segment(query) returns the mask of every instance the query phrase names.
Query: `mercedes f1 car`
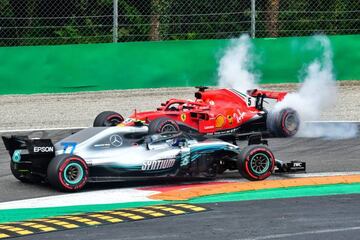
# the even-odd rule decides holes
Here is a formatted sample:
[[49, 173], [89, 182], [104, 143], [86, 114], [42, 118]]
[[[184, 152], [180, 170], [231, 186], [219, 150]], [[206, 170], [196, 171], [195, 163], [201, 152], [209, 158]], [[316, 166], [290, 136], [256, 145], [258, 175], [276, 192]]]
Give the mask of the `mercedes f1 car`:
[[114, 126], [119, 124], [127, 126], [134, 126], [138, 120], [149, 125], [149, 134], [180, 130], [187, 132], [195, 132], [204, 135], [220, 135], [243, 134], [257, 132], [267, 133], [268, 135], [280, 137], [290, 137], [296, 134], [300, 123], [298, 115], [295, 110], [288, 108], [282, 109], [279, 111], [270, 111], [264, 108], [264, 99], [275, 99], [277, 102], [283, 100], [287, 92], [281, 92], [265, 91], [254, 89], [243, 93], [233, 89], [219, 89], [207, 90], [207, 87], [198, 87], [199, 89], [195, 94], [195, 101], [176, 99], [171, 99], [162, 104], [156, 111], [140, 112], [135, 112], [125, 120], [123, 116], [118, 113], [111, 111], [106, 111], [99, 114], [96, 118], [93, 125], [94, 127], [105, 126]]
[[290, 171], [305, 170], [305, 163], [290, 162], [286, 164], [276, 160], [272, 152], [259, 137], [251, 137], [249, 141], [250, 145], [240, 150], [238, 146], [218, 139], [195, 138], [183, 132], [173, 132], [148, 135], [148, 126], [138, 127], [107, 127], [87, 128], [65, 138], [54, 145], [50, 139], [31, 139], [26, 136], [20, 136], [2, 137], [6, 148], [11, 156], [11, 171], [16, 178], [23, 182], [47, 181], [55, 188], [62, 191], [76, 191], [82, 189], [88, 181], [111, 181], [165, 177], [214, 177], [228, 169], [233, 170], [238, 170], [242, 176], [250, 180], [264, 180], [273, 173], [275, 166], [283, 171]]

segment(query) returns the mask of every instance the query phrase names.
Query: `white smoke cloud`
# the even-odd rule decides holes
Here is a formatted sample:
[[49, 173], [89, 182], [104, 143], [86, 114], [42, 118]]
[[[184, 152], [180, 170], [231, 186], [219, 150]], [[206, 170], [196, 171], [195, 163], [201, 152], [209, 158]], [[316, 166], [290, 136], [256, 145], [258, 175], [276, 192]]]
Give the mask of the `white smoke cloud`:
[[322, 47], [322, 55], [320, 58], [316, 59], [308, 65], [305, 71], [305, 77], [302, 82], [298, 92], [288, 94], [283, 100], [275, 106], [275, 109], [282, 109], [288, 107], [295, 109], [299, 114], [302, 121], [318, 120], [322, 111], [329, 110], [336, 104], [337, 92], [336, 80], [333, 71], [332, 52], [329, 39], [324, 36], [316, 36], [313, 43], [315, 47]]
[[[319, 119], [323, 111], [332, 111], [337, 99], [337, 90], [336, 79], [333, 72], [333, 55], [329, 39], [325, 36], [315, 36], [311, 42], [310, 49], [320, 48], [322, 53], [320, 57], [312, 61], [300, 74], [300, 88], [296, 92], [288, 94], [283, 100], [275, 105], [275, 111], [285, 108], [293, 108], [299, 113], [301, 124], [297, 136], [308, 137], [325, 137], [329, 139], [349, 138], [357, 136], [358, 129], [356, 125], [348, 123], [336, 124], [305, 124], [306, 121], [313, 121]], [[218, 70], [219, 82], [219, 87], [234, 88], [243, 92], [249, 89], [258, 88], [257, 84], [259, 81], [259, 74], [255, 74], [253, 70], [254, 57], [253, 52], [253, 46], [248, 35], [242, 35], [239, 39], [233, 40], [220, 61]]]
[[282, 102], [280, 102], [275, 106], [275, 110], [282, 109], [288, 107], [295, 109], [299, 113], [301, 124], [297, 136], [304, 137], [324, 137], [328, 139], [333, 139], [352, 138], [356, 136], [358, 129], [356, 124], [346, 123], [306, 123], [305, 121], [319, 120], [322, 112], [327, 111], [332, 111], [337, 101], [337, 90], [336, 79], [333, 70], [333, 55], [329, 39], [325, 36], [314, 36], [313, 47], [321, 47], [322, 51], [320, 58], [316, 59], [308, 65], [305, 71], [305, 77], [298, 91], [287, 95]]
[[232, 40], [230, 45], [227, 49], [223, 57], [221, 58], [218, 69], [219, 85], [221, 87], [230, 88], [234, 88], [240, 91], [244, 92], [249, 89], [257, 88], [258, 75], [254, 73], [253, 68], [254, 57], [253, 54], [253, 46], [250, 39], [248, 35], [243, 35], [238, 39]]
[[316, 138], [319, 137], [327, 139], [344, 139], [355, 138], [357, 135], [358, 130], [358, 126], [357, 123], [345, 122], [306, 122], [305, 124], [298, 133], [297, 136], [300, 137]]

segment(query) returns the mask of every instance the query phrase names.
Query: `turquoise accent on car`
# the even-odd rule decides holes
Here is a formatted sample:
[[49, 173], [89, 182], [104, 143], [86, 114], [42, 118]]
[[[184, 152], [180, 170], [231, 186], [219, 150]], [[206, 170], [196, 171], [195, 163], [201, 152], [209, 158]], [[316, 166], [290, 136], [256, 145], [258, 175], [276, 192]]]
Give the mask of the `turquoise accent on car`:
[[15, 163], [19, 163], [21, 159], [21, 150], [15, 150], [12, 156], [12, 161]]
[[[83, 169], [81, 165], [77, 163], [70, 163], [69, 166], [68, 164], [64, 170], [63, 174], [65, 181], [69, 184], [73, 184], [73, 185], [77, 184], [83, 179], [84, 173]], [[75, 180], [70, 180], [67, 175], [67, 170], [71, 167], [75, 167], [79, 170], [78, 175]]]
[[207, 146], [209, 145], [203, 146], [199, 146], [191, 148], [191, 161], [192, 161], [196, 160], [203, 152], [211, 151], [224, 150], [240, 151], [237, 149], [231, 149], [228, 145], [224, 144], [216, 144], [218, 145], [213, 145]]
[[[266, 154], [260, 153], [255, 154], [251, 159], [250, 162], [250, 167], [253, 172], [259, 175], [261, 175], [268, 171], [268, 170], [270, 166], [270, 160]], [[265, 157], [267, 161], [265, 167], [261, 170], [259, 171], [254, 168], [253, 167], [253, 161], [257, 160], [254, 158], [259, 155]]]

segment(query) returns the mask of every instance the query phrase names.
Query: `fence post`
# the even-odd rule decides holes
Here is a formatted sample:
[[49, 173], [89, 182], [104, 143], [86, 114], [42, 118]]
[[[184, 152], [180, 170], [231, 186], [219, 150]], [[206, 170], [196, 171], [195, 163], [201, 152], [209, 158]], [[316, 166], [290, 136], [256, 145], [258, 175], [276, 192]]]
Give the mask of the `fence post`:
[[113, 0], [113, 41], [114, 43], [118, 42], [118, 0]]
[[256, 26], [255, 27], [256, 21], [256, 6], [255, 1], [257, 0], [251, 0], [251, 37], [254, 38], [255, 38]]

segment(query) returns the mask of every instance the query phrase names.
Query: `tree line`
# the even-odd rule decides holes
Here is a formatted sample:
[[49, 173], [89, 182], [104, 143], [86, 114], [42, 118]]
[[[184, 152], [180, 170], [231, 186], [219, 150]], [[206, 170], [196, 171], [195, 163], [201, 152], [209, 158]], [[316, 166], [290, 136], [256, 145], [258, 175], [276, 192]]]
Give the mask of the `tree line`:
[[[226, 38], [238, 36], [242, 33], [251, 33], [251, 0], [242, 1], [234, 0], [118, 0], [118, 29], [117, 27], [118, 41], [134, 41]], [[113, 38], [113, 0], [0, 0], [0, 46], [33, 45], [43, 45], [75, 43], [111, 42]], [[274, 37], [310, 35], [315, 33], [336, 34], [358, 34], [360, 30], [360, 0], [320, 0], [316, 1], [302, 0], [256, 0], [256, 10], [255, 14], [256, 24], [256, 37]]]

